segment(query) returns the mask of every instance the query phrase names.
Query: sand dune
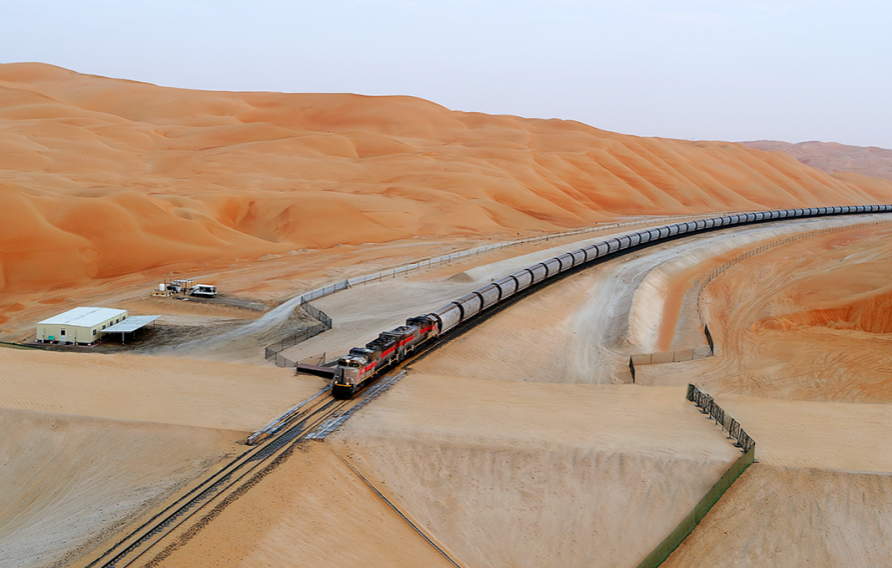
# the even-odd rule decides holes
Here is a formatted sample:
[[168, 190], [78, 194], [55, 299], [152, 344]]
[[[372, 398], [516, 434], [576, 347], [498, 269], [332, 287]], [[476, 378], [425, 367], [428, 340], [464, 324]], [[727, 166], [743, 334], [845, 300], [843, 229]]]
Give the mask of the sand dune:
[[[749, 147], [767, 151], [779, 151], [790, 155], [803, 163], [829, 173], [850, 173], [892, 180], [892, 150], [875, 147], [862, 147], [813, 141], [794, 144], [777, 141], [760, 140], [742, 143]], [[840, 179], [852, 179], [842, 175]]]
[[[868, 538], [883, 541], [886, 514], [859, 505], [888, 491], [885, 476], [844, 479], [779, 467], [791, 465], [889, 470], [884, 460], [873, 460], [890, 419], [884, 407], [753, 400], [733, 394], [857, 403], [890, 401], [888, 228], [848, 230], [788, 245], [729, 271], [709, 287], [703, 306], [720, 344], [719, 356], [678, 366], [644, 367], [640, 382], [671, 388], [590, 384], [626, 381], [630, 350], [669, 348], [678, 338], [693, 282], [745, 246], [779, 234], [766, 232], [733, 242], [715, 234], [676, 250], [672, 242], [572, 277], [509, 309], [416, 365], [412, 374], [323, 444], [308, 445], [164, 562], [169, 566], [294, 564], [435, 565], [444, 561], [358, 481], [332, 449], [357, 467], [467, 566], [539, 566], [551, 563], [635, 565], [685, 515], [738, 453], [686, 400], [678, 386], [692, 379], [722, 398], [764, 446], [766, 464], [730, 503], [732, 521], [707, 522], [695, 558], [752, 552], [751, 542], [718, 534], [731, 522], [759, 539], [749, 558], [765, 559], [791, 538], [789, 522], [820, 533], [833, 527], [821, 514], [857, 516], [833, 537], [805, 540], [824, 555], [782, 549], [777, 565], [815, 557], [855, 566], [883, 558], [883, 543], [856, 551], [845, 546], [866, 522]], [[618, 217], [892, 201], [892, 182], [856, 172], [828, 174], [786, 155], [728, 143], [646, 139], [606, 132], [574, 122], [455, 112], [411, 97], [187, 91], [85, 75], [38, 63], [0, 65], [0, 323], [15, 326], [72, 298], [115, 300], [171, 271], [227, 271], [240, 290], [272, 303], [317, 278], [355, 274], [413, 259], [476, 238], [556, 231]], [[322, 381], [296, 379], [286, 370], [177, 359], [0, 350], [0, 427], [11, 433], [0, 446], [6, 462], [6, 516], [0, 518], [0, 558], [12, 565], [65, 562], [96, 544], [116, 522], [126, 523], [230, 451], [232, 442], [317, 390]], [[527, 259], [504, 260], [498, 265], [442, 269], [325, 298], [319, 305], [337, 312], [336, 329], [294, 349], [299, 355], [330, 353], [360, 343], [435, 299], [449, 300]], [[737, 511], [756, 497], [760, 512], [782, 503], [767, 532], [752, 531], [762, 518]], [[857, 445], [859, 413], [873, 420], [875, 437]], [[681, 250], [692, 260], [673, 269], [666, 264]], [[820, 425], [842, 421], [834, 436], [821, 436]], [[780, 487], [809, 486], [794, 500]], [[142, 287], [137, 305], [154, 310]], [[806, 452], [822, 443], [836, 452]], [[198, 315], [195, 305], [172, 310]], [[524, 249], [538, 257], [546, 246]]]
[[794, 159], [733, 144], [636, 138], [602, 131], [575, 122], [453, 112], [428, 101], [406, 97], [189, 91], [79, 74], [43, 64], [0, 65], [0, 192], [5, 206], [0, 213], [0, 290], [7, 293], [44, 291], [144, 271], [159, 273], [203, 263], [210, 265], [296, 249], [387, 241], [419, 235], [488, 234], [582, 226], [614, 216], [890, 201], [892, 182], [865, 188], [800, 164]]

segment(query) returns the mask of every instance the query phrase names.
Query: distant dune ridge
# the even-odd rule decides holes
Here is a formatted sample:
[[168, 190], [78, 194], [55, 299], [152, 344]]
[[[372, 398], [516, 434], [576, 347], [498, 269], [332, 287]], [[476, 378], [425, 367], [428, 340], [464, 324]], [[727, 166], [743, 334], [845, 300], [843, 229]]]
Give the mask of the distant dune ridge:
[[845, 145], [831, 142], [827, 143], [815, 141], [804, 142], [795, 144], [777, 141], [760, 140], [742, 143], [749, 147], [767, 151], [778, 151], [786, 153], [794, 157], [802, 163], [829, 173], [845, 174], [850, 173], [881, 178], [892, 181], [892, 150], [875, 147], [862, 147]]
[[628, 215], [684, 213], [816, 205], [892, 202], [892, 182], [863, 176], [829, 175], [782, 153], [767, 153], [738, 144], [641, 138], [602, 131], [577, 122], [455, 112], [419, 98], [329, 94], [232, 93], [183, 90], [80, 74], [45, 64], [0, 64], [0, 292], [48, 291], [136, 272], [158, 271], [181, 263], [224, 263], [302, 248], [390, 241], [420, 235], [489, 235], [526, 230], [555, 231]]

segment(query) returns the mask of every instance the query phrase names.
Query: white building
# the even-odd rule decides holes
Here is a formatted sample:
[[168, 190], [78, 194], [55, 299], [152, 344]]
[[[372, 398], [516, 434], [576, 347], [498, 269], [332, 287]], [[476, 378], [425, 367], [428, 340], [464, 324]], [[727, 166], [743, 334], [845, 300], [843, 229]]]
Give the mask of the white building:
[[99, 340], [101, 331], [128, 318], [128, 311], [118, 309], [94, 307], [78, 307], [40, 322], [37, 324], [36, 341], [41, 342], [53, 342], [83, 344], [90, 344]]

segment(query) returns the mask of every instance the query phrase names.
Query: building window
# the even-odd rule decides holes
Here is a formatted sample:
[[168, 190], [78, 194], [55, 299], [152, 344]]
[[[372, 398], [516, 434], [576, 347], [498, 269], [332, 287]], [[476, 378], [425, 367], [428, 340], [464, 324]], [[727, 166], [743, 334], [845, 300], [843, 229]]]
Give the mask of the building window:
[[92, 335], [95, 336], [97, 335], [97, 330], [95, 329], [92, 330]]
[[66, 330], [64, 329], [60, 329], [60, 336], [66, 336]]

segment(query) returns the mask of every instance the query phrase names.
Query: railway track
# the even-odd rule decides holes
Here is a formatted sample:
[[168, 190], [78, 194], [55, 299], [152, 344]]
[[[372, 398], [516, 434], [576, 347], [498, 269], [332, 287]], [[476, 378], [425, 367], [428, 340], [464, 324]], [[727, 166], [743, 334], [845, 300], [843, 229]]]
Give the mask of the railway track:
[[326, 388], [279, 420], [279, 429], [261, 444], [242, 453], [190, 491], [123, 538], [86, 566], [86, 568], [124, 568], [140, 561], [151, 561], [145, 556], [150, 552], [161, 553], [157, 545], [175, 533], [183, 533], [190, 526], [195, 524], [200, 512], [209, 512], [210, 506], [222, 503], [228, 495], [234, 494], [239, 488], [247, 485], [278, 457], [322, 426], [361, 403], [364, 397], [358, 397], [353, 400], [336, 400], [325, 394]]
[[[467, 319], [461, 306], [462, 317], [449, 328], [449, 333], [434, 340], [388, 370], [391, 379], [382, 376], [364, 387], [351, 400], [336, 400], [327, 394], [327, 387], [250, 438], [251, 443], [259, 444], [243, 453], [118, 542], [84, 568], [124, 568], [142, 560], [152, 563], [145, 555], [155, 551], [154, 560], [165, 554], [156, 546], [175, 533], [188, 534], [189, 525], [200, 527], [201, 521], [194, 522], [202, 511], [207, 512], [212, 504], [225, 506], [227, 496], [236, 496], [240, 487], [249, 487], [277, 457], [284, 454], [296, 444], [309, 437], [321, 439], [339, 425], [338, 419], [349, 415], [352, 408], [363, 405], [399, 379], [412, 364], [510, 306], [568, 276], [612, 258], [674, 239], [743, 224], [770, 222], [788, 218], [859, 213], [892, 212], [892, 206], [859, 207], [857, 211], [842, 208], [782, 211], [784, 217], [769, 217], [760, 213], [728, 216], [709, 220], [709, 224], [687, 223], [645, 230], [631, 237], [624, 236], [587, 247], [596, 251], [592, 259], [581, 249], [527, 269], [531, 276], [541, 265], [545, 273], [544, 279], [535, 280], [495, 303], [482, 306]], [[554, 263], [560, 268], [552, 275], [548, 263]], [[585, 262], [577, 262], [578, 253], [584, 253]], [[570, 257], [570, 265], [564, 268], [562, 259]], [[484, 295], [476, 290], [479, 297], [482, 305]], [[463, 299], [452, 304], [462, 304]]]

